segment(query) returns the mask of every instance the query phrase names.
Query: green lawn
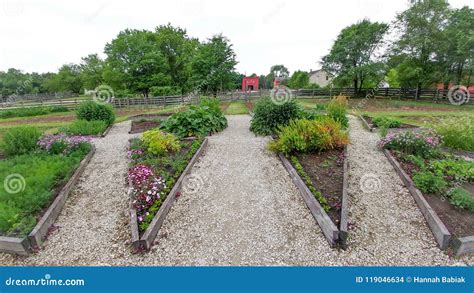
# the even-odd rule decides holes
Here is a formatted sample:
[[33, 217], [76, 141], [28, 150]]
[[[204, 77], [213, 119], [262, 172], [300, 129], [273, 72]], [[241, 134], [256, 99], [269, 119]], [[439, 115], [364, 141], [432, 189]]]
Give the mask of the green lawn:
[[233, 115], [244, 114], [248, 114], [248, 109], [245, 103], [246, 102], [240, 101], [233, 101], [235, 102], [231, 102], [229, 106], [226, 109], [224, 113], [227, 115]]

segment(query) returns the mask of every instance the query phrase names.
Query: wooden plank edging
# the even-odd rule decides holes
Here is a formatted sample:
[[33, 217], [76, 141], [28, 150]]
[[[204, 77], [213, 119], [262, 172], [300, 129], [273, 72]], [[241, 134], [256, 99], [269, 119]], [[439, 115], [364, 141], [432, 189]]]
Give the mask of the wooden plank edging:
[[55, 221], [59, 215], [66, 202], [67, 198], [92, 158], [95, 153], [96, 149], [94, 145], [91, 145], [91, 150], [87, 156], [82, 160], [79, 166], [66, 184], [59, 193], [53, 202], [32, 231], [28, 236], [31, 246], [39, 248], [46, 236], [50, 227]]
[[371, 132], [374, 132], [375, 128], [371, 127], [368, 122], [367, 122], [363, 116], [364, 115], [358, 115], [359, 119], [361, 120], [364, 127], [365, 128]]
[[114, 124], [113, 124], [109, 126], [108, 126], [106, 130], [99, 136], [104, 137], [110, 132], [110, 131], [112, 128]]
[[348, 155], [347, 148], [347, 144], [344, 149], [343, 177], [343, 189], [342, 193], [341, 212], [341, 216], [339, 228], [339, 237], [342, 248], [347, 248], [348, 228], [348, 204], [349, 206], [348, 197], [348, 178], [349, 164], [347, 156]]
[[459, 256], [468, 253], [473, 253], [474, 251], [474, 236], [468, 236], [466, 237], [462, 237], [454, 239], [452, 244], [456, 254], [456, 256]]
[[339, 244], [339, 240], [340, 232], [336, 226], [324, 210], [306, 185], [298, 174], [295, 169], [289, 161], [282, 153], [278, 153], [278, 156], [282, 162], [289, 174], [291, 179], [299, 190], [303, 198], [311, 213], [317, 222], [331, 247], [335, 247]]
[[170, 210], [176, 199], [176, 195], [180, 190], [184, 179], [200, 156], [202, 155], [208, 144], [208, 138], [205, 138], [199, 148], [193, 156], [185, 169], [176, 182], [147, 229], [145, 231], [141, 237], [137, 241], [137, 236], [139, 235], [137, 218], [136, 215], [136, 211], [131, 205], [130, 209], [131, 221], [132, 245], [136, 248], [143, 248], [149, 250], [152, 246], [155, 239], [163, 223], [165, 218]]
[[83, 159], [80, 164], [66, 184], [57, 195], [52, 203], [33, 229], [28, 236], [23, 238], [13, 237], [8, 237], [0, 236], [0, 251], [3, 252], [12, 253], [22, 255], [30, 255], [35, 249], [40, 248], [51, 226], [55, 222], [66, 202], [67, 198], [90, 161], [96, 150], [94, 145], [91, 145], [91, 150]]
[[383, 148], [383, 152], [407, 188], [417, 204], [421, 211], [439, 246], [442, 250], [447, 249], [450, 243], [452, 236], [451, 234], [434, 210], [431, 207], [422, 194], [421, 191], [416, 188], [415, 185], [409, 176], [405, 173], [396, 159], [392, 156], [388, 150], [384, 149]]

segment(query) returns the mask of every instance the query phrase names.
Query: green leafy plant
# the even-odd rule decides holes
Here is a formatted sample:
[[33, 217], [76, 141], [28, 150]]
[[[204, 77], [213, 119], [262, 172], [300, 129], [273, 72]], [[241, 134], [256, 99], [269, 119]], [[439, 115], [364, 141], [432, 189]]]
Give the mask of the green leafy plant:
[[288, 124], [293, 119], [301, 117], [302, 111], [299, 105], [294, 99], [281, 104], [276, 104], [269, 98], [262, 98], [255, 104], [254, 111], [254, 116], [252, 117], [250, 129], [253, 132], [258, 135], [269, 135], [274, 134], [279, 126]]
[[39, 107], [23, 108], [11, 109], [1, 110], [0, 113], [0, 118], [25, 117], [27, 117], [44, 115], [51, 114], [49, 113], [65, 112], [69, 111], [67, 107], [61, 106], [53, 106], [51, 107]]
[[474, 212], [474, 196], [471, 195], [470, 192], [462, 188], [456, 188], [451, 192], [450, 197], [450, 203], [455, 206], [459, 208], [469, 210], [470, 212]]
[[458, 149], [470, 151], [474, 151], [474, 117], [458, 117], [452, 118], [444, 119], [434, 125], [434, 127], [439, 134], [443, 137], [443, 144], [448, 147]]
[[180, 144], [177, 138], [172, 134], [162, 132], [158, 129], [155, 129], [144, 132], [141, 139], [147, 151], [152, 154], [156, 155], [160, 155], [164, 154], [168, 152], [175, 152], [180, 150], [181, 148]]
[[[61, 155], [51, 155], [43, 152], [39, 153], [16, 156], [5, 160], [0, 160], [0, 180], [7, 183], [0, 185], [0, 235], [22, 237], [28, 235], [37, 222], [38, 214], [51, 202], [56, 187], [68, 180], [90, 149], [90, 147], [82, 146], [67, 156]], [[16, 183], [9, 183], [7, 181], [17, 179]], [[7, 177], [12, 174], [16, 174], [17, 178]]]
[[440, 194], [444, 190], [445, 190], [448, 185], [444, 178], [442, 176], [436, 175], [431, 172], [427, 171], [421, 171], [419, 172], [415, 172], [413, 176], [413, 180], [417, 188], [421, 190], [423, 193], [434, 194]]
[[106, 121], [96, 120], [91, 121], [83, 120], [75, 120], [69, 125], [65, 127], [60, 128], [60, 132], [66, 133], [70, 135], [98, 135], [103, 133], [108, 127]]
[[202, 99], [200, 105], [196, 106], [190, 106], [188, 110], [176, 113], [164, 120], [160, 126], [164, 131], [172, 133], [180, 137], [203, 136], [213, 133], [221, 131], [227, 127], [227, 120], [221, 110], [220, 111], [219, 101], [215, 99]]
[[347, 97], [343, 96], [339, 96], [334, 98], [333, 98], [326, 107], [327, 115], [337, 122], [341, 124], [343, 128], [347, 128], [348, 126], [349, 121], [347, 115]]
[[447, 159], [439, 160], [435, 160], [431, 161], [429, 167], [432, 172], [440, 176], [444, 176], [448, 178], [457, 182], [463, 182], [474, 181], [474, 162], [464, 160], [460, 158], [449, 158]]
[[88, 102], [81, 103], [76, 111], [76, 115], [79, 120], [96, 121], [98, 120], [103, 121], [108, 125], [106, 126], [112, 125], [115, 120], [115, 115], [113, 111], [112, 106], [107, 104], [107, 105], [97, 103], [93, 101], [86, 101]]
[[8, 156], [12, 156], [26, 154], [33, 152], [37, 147], [37, 143], [42, 133], [36, 128], [31, 126], [18, 126], [9, 129], [4, 135], [3, 142], [1, 146], [4, 153]]
[[343, 130], [341, 124], [328, 117], [323, 117], [317, 120], [296, 119], [291, 121], [287, 126], [281, 126], [277, 133], [278, 138], [270, 142], [268, 146], [270, 150], [287, 154], [294, 152], [307, 153], [307, 152], [327, 150], [341, 147], [347, 144], [349, 140], [347, 132]]
[[377, 127], [392, 128], [397, 128], [401, 126], [401, 121], [397, 119], [380, 116], [381, 117], [376, 117], [372, 119], [372, 121], [373, 125]]

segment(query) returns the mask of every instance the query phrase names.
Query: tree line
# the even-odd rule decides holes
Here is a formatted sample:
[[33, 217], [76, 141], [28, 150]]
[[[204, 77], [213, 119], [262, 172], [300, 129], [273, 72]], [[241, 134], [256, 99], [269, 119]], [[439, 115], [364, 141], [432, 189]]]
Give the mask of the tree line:
[[104, 52], [106, 56], [103, 60], [97, 54], [92, 54], [82, 58], [80, 64], [64, 64], [57, 73], [24, 73], [17, 69], [10, 69], [5, 72], [0, 72], [0, 94], [4, 96], [40, 93], [69, 92], [79, 94], [105, 84], [112, 88], [116, 96], [137, 96], [178, 95], [195, 91], [202, 93], [215, 93], [240, 87], [241, 75], [235, 71], [236, 55], [229, 40], [221, 34], [213, 36], [203, 42], [189, 36], [185, 29], [168, 24], [156, 27], [155, 31], [127, 29], [121, 32], [110, 42], [105, 45]]

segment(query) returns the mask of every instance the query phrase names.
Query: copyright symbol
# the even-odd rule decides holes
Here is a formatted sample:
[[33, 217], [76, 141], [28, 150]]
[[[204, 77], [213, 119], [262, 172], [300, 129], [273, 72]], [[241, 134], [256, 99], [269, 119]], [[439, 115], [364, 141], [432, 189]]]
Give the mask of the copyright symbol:
[[406, 279], [407, 283], [411, 283], [412, 279], [411, 277], [407, 277]]

